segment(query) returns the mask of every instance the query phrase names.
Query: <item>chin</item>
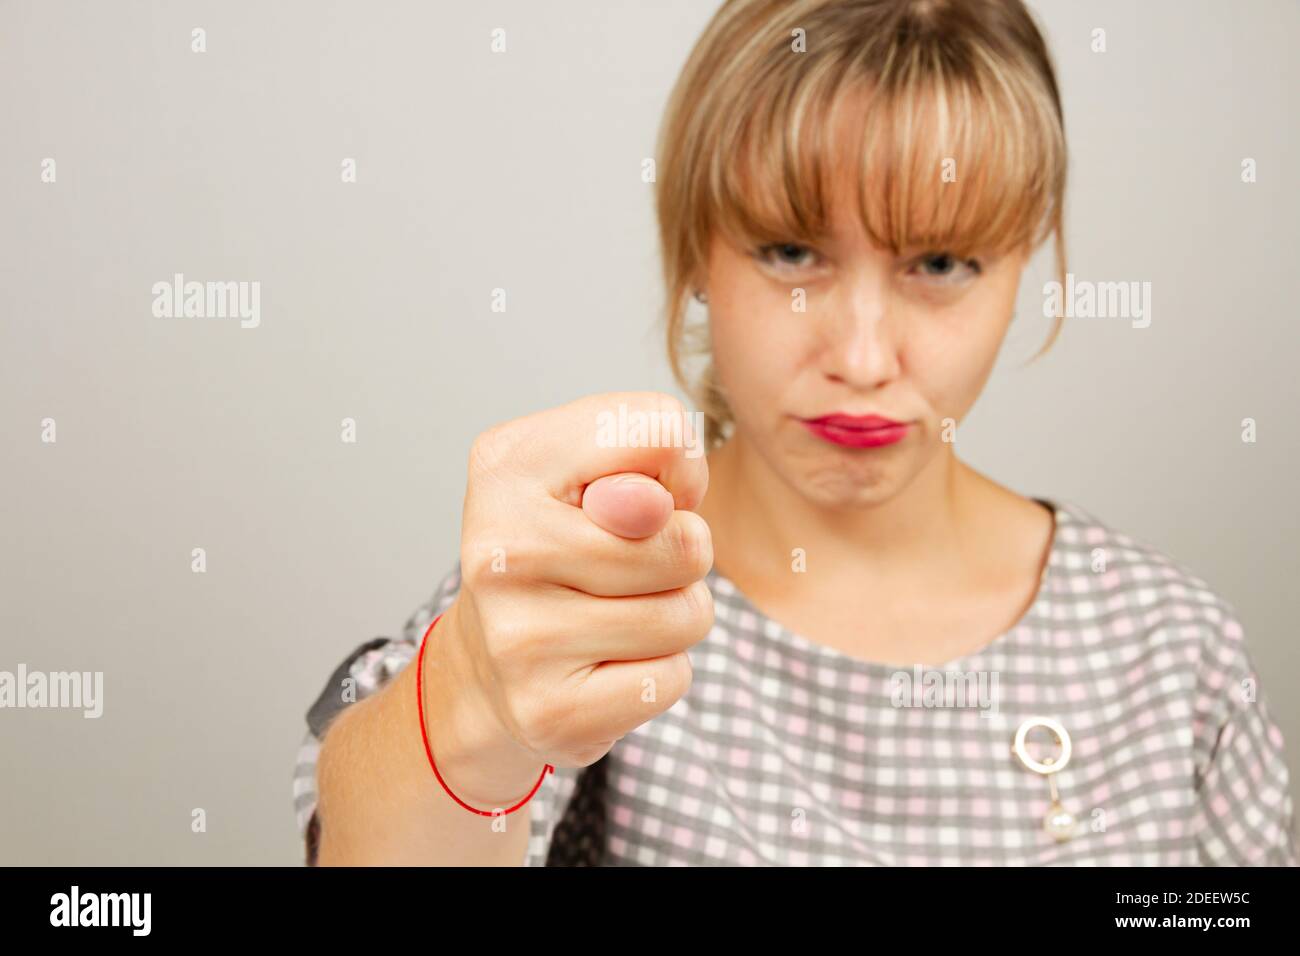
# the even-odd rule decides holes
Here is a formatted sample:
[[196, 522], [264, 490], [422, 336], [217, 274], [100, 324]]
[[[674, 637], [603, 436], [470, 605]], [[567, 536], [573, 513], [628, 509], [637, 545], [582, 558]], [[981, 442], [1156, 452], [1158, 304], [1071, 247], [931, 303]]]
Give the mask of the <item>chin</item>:
[[843, 476], [822, 473], [811, 476], [803, 492], [807, 499], [824, 508], [849, 510], [874, 507], [892, 498], [898, 491], [897, 483], [883, 479], [870, 483], [854, 484]]
[[788, 480], [808, 500], [822, 507], [851, 509], [871, 507], [891, 499], [905, 484], [903, 473], [896, 462], [884, 462], [869, 456], [854, 456], [832, 452], [819, 454], [816, 461], [804, 459], [790, 472]]

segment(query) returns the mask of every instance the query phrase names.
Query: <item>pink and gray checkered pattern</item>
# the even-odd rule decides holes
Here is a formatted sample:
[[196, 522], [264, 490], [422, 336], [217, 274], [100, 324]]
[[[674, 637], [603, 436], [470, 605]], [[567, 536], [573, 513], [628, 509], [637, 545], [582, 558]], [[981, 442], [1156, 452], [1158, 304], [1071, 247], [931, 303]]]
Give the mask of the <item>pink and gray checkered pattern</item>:
[[[1281, 733], [1270, 716], [1234, 609], [1201, 579], [1157, 550], [1110, 529], [1072, 502], [1047, 502], [1056, 511], [1057, 533], [1035, 602], [1019, 623], [974, 654], [922, 672], [922, 683], [945, 676], [988, 694], [951, 695], [938, 706], [898, 706], [898, 675], [913, 669], [860, 660], [793, 634], [757, 610], [728, 578], [710, 573], [717, 617], [710, 635], [690, 652], [695, 674], [690, 691], [670, 709], [621, 739], [604, 760], [601, 799], [574, 800], [582, 770], [559, 768], [534, 796], [526, 866], [565, 856], [555, 842], [599, 839], [590, 862], [622, 865], [1295, 865], [1292, 811]], [[1063, 806], [1078, 820], [1071, 839], [1058, 843], [1041, 825], [1050, 802], [1048, 780], [1024, 768], [1011, 749], [1020, 722], [1039, 715], [1058, 719], [1073, 739], [1073, 758], [1055, 777]], [[411, 662], [427, 623], [453, 602], [460, 580], [455, 568], [398, 637], [358, 654], [347, 667], [363, 698]], [[319, 725], [301, 745], [293, 789], [301, 832], [315, 829], [315, 765]], [[1051, 750], [1044, 734], [1038, 756]]]

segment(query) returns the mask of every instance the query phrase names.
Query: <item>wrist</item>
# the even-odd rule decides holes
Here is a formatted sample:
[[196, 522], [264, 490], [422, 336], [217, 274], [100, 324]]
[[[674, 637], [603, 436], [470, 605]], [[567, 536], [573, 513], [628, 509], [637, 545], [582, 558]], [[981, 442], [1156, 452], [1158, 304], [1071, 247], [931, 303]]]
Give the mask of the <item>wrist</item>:
[[546, 766], [543, 760], [517, 743], [492, 706], [463, 641], [456, 604], [452, 605], [424, 637], [419, 691], [422, 696], [425, 734], [435, 769], [429, 773], [441, 778], [441, 785], [434, 781], [444, 798], [489, 814], [514, 807], [534, 792]]

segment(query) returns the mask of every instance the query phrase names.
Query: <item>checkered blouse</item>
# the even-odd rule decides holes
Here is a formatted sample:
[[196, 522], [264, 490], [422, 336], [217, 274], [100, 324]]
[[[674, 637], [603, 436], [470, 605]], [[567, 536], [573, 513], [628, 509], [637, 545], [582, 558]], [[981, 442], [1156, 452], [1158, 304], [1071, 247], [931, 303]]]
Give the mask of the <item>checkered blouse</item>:
[[[587, 769], [556, 768], [534, 796], [525, 865], [1295, 865], [1291, 801], [1281, 733], [1270, 716], [1235, 611], [1201, 579], [1153, 548], [1110, 529], [1074, 503], [1044, 501], [1056, 511], [1056, 534], [1035, 602], [1019, 623], [976, 652], [937, 668], [899, 667], [857, 659], [794, 634], [758, 611], [730, 580], [713, 571], [707, 579], [715, 598], [715, 626], [691, 652], [693, 684], [669, 710], [621, 738], [606, 757]], [[363, 644], [340, 665], [311, 710], [294, 777], [294, 804], [312, 866], [321, 825], [316, 815], [316, 755], [328, 721], [343, 708], [342, 681], [352, 676], [358, 700], [375, 691], [413, 659], [428, 623], [451, 604], [459, 587], [458, 566], [408, 622], [401, 637]], [[1071, 759], [1053, 776], [1067, 820], [1056, 838], [1043, 826], [1050, 803], [1049, 779], [1030, 770], [1013, 754], [1012, 743], [1021, 722], [1037, 715], [1059, 720], [1072, 741]], [[1054, 739], [1037, 730], [1031, 757], [1061, 752]]]

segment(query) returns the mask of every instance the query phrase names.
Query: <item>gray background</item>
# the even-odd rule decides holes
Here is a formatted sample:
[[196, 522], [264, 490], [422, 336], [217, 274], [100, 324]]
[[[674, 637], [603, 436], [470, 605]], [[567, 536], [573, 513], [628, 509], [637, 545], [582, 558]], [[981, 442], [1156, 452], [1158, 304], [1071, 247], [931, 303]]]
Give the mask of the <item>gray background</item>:
[[[672, 80], [715, 5], [709, 1], [499, 3], [0, 3], [0, 484], [0, 669], [104, 670], [106, 714], [96, 722], [71, 711], [0, 711], [0, 855], [7, 864], [296, 864], [302, 857], [291, 808], [290, 773], [306, 709], [339, 659], [365, 638], [394, 632], [456, 558], [467, 445], [486, 425], [601, 390], [671, 387], [655, 322], [661, 303], [650, 187], [639, 179]], [[1293, 2], [1043, 2], [1035, 3], [1059, 63], [1073, 164], [1069, 211], [1070, 268], [1083, 279], [1152, 281], [1152, 324], [1074, 319], [1045, 361], [1021, 369], [1046, 332], [1039, 289], [1051, 271], [1046, 253], [1029, 268], [1003, 363], [960, 435], [963, 455], [1020, 492], [1067, 498], [1192, 567], [1237, 606], [1295, 769], [1300, 730], [1295, 639], [1297, 312], [1286, 285], [1297, 272], [1297, 5]], [[151, 286], [177, 271], [192, 279], [261, 281], [262, 327], [242, 330], [236, 320], [154, 319]], [[489, 31], [507, 28], [508, 53], [489, 53]], [[342, 158], [357, 158], [359, 183], [340, 183]], [[1259, 182], [1240, 183], [1240, 160], [1257, 159]], [[1107, 29], [1108, 53], [1089, 51], [1091, 28]], [[208, 573], [190, 572], [191, 548], [207, 549]], [[57, 419], [58, 444], [40, 442], [42, 418]], [[1242, 418], [1258, 420], [1258, 443], [1241, 443]], [[358, 421], [356, 445], [339, 441], [344, 416]], [[193, 27], [207, 29], [207, 53], [189, 52]], [[57, 184], [40, 182], [42, 158], [57, 159]], [[508, 312], [489, 311], [495, 286], [508, 289]], [[190, 832], [193, 807], [207, 810], [207, 833]]]

